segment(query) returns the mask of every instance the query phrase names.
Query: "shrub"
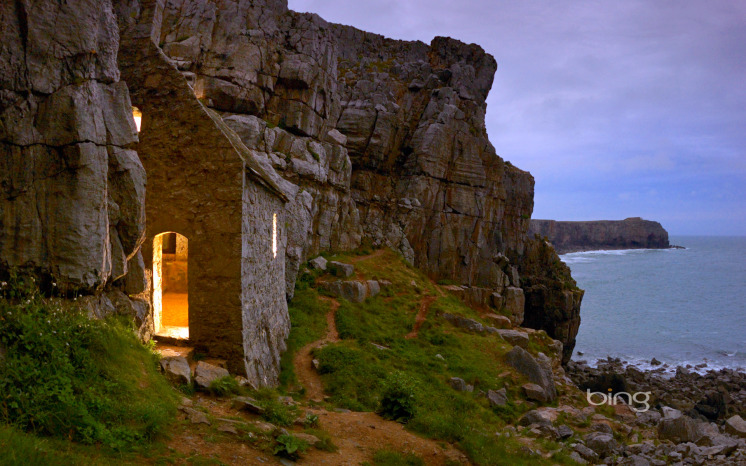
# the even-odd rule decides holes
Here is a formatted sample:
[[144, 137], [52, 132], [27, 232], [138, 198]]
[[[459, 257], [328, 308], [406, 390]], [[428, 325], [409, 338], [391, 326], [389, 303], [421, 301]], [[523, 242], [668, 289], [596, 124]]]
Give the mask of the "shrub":
[[400, 372], [395, 372], [385, 381], [381, 402], [380, 413], [385, 418], [401, 422], [407, 422], [415, 415], [416, 409], [416, 380], [407, 374]]
[[308, 443], [294, 436], [286, 434], [287, 435], [281, 435], [276, 438], [277, 443], [274, 449], [274, 455], [281, 456], [290, 459], [294, 461], [299, 459], [300, 455], [306, 451], [309, 447]]
[[297, 409], [293, 406], [288, 406], [276, 400], [267, 400], [261, 403], [265, 411], [261, 416], [268, 422], [281, 426], [290, 426], [297, 417]]
[[226, 376], [216, 379], [211, 382], [209, 387], [209, 391], [213, 394], [220, 397], [227, 396], [233, 394], [239, 394], [241, 390], [239, 385], [237, 381], [231, 376]]

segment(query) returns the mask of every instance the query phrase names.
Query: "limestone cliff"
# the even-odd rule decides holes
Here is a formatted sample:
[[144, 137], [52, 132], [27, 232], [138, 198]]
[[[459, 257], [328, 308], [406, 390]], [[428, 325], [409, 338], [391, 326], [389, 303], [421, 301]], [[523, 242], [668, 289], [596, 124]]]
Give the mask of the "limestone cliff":
[[[533, 204], [534, 177], [500, 158], [488, 139], [484, 122], [487, 96], [498, 64], [480, 46], [438, 36], [430, 43], [397, 41], [349, 27], [327, 23], [316, 15], [291, 12], [284, 0], [228, 1], [186, 0], [115, 0], [113, 11], [109, 1], [73, 0], [64, 5], [41, 1], [27, 12], [26, 1], [4, 3], [0, 12], [3, 21], [0, 74], [0, 147], [7, 154], [0, 163], [2, 181], [1, 270], [23, 266], [65, 289], [93, 293], [116, 284], [132, 295], [142, 290], [143, 192], [145, 173], [132, 148], [138, 138], [131, 118], [129, 95], [117, 69], [118, 27], [135, 37], [148, 36], [149, 53], [162, 56], [168, 73], [157, 76], [140, 76], [131, 50], [119, 51], [132, 82], [128, 83], [148, 112], [147, 95], [187, 90], [234, 134], [254, 157], [299, 187], [286, 205], [286, 292], [290, 298], [300, 264], [322, 250], [350, 250], [364, 243], [394, 248], [433, 278], [457, 283], [465, 299], [475, 304], [492, 306], [522, 321], [526, 298], [526, 324], [545, 330], [572, 351], [582, 295], [552, 249], [527, 235]], [[157, 80], [166, 75], [180, 81], [160, 90]], [[173, 144], [184, 139], [175, 131]]]
[[638, 217], [634, 217], [619, 221], [566, 221], [544, 220], [531, 220], [530, 233], [546, 237], [555, 248], [559, 254], [579, 251], [613, 249], [661, 249], [670, 247], [668, 233], [659, 222], [644, 220]]
[[[524, 299], [521, 280], [553, 284], [544, 293], [549, 301], [560, 301], [574, 285], [549, 273], [539, 264], [556, 259], [554, 252], [533, 256], [531, 266], [525, 266], [529, 220], [533, 207], [533, 177], [500, 158], [487, 138], [484, 122], [487, 96], [498, 64], [478, 46], [439, 36], [430, 43], [397, 41], [346, 26], [329, 24], [316, 15], [291, 12], [283, 1], [221, 3], [174, 0], [163, 6], [158, 43], [204, 104], [219, 112], [247, 146], [263, 156], [286, 178], [302, 188], [288, 207], [287, 293], [291, 296], [299, 264], [323, 250], [347, 250], [366, 242], [376, 246], [391, 246], [432, 277], [458, 283], [468, 301], [522, 316]], [[570, 352], [577, 329], [581, 293], [563, 311], [569, 320], [558, 323], [545, 318], [536, 327], [561, 337]]]
[[[139, 314], [141, 323], [146, 323], [147, 306], [144, 302], [134, 303], [111, 287], [117, 280], [123, 288], [126, 273], [143, 269], [139, 252], [145, 225], [143, 202], [145, 193], [145, 173], [136, 152], [130, 148], [137, 139], [127, 86], [121, 81], [117, 61], [119, 38], [116, 20], [111, 3], [79, 0], [67, 2], [3, 2], [0, 6], [0, 119], [0, 275], [5, 280], [11, 269], [36, 276], [43, 290], [63, 295], [84, 294], [93, 314], [98, 315], [118, 309]], [[135, 289], [143, 287], [141, 282], [129, 284]]]

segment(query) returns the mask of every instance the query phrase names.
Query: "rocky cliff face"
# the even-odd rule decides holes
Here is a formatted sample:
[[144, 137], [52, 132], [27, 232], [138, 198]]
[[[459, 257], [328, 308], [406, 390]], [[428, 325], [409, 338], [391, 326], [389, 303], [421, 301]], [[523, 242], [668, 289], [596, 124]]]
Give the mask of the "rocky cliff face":
[[638, 249], [643, 248], [650, 249], [669, 248], [668, 232], [657, 222], [645, 220], [638, 217], [617, 221], [566, 221], [544, 220], [531, 220], [530, 233], [546, 237], [555, 248], [559, 254], [581, 251], [611, 249]]
[[[143, 267], [139, 252], [145, 225], [143, 203], [145, 192], [145, 173], [136, 154], [130, 147], [137, 139], [127, 87], [121, 80], [117, 65], [118, 31], [111, 3], [78, 0], [67, 2], [3, 2], [0, 8], [0, 134], [0, 275], [7, 276], [11, 269], [36, 275], [43, 289], [63, 294], [95, 294], [90, 303], [94, 314], [111, 311], [120, 304], [132, 305], [124, 295], [111, 290], [111, 285], [118, 281], [122, 284], [127, 271]], [[106, 289], [109, 297], [99, 294]], [[142, 315], [148, 310], [139, 306]]]
[[[493, 306], [518, 316], [525, 302], [520, 281], [556, 284], [543, 292], [550, 300], [575, 286], [547, 273], [539, 264], [556, 259], [552, 252], [532, 257], [532, 267], [525, 266], [528, 226], [533, 204], [533, 177], [499, 158], [487, 137], [484, 122], [487, 96], [498, 64], [478, 46], [438, 36], [429, 44], [393, 40], [345, 26], [330, 24], [315, 15], [290, 12], [283, 1], [221, 3], [172, 0], [164, 6], [158, 43], [204, 103], [218, 112], [248, 147], [263, 155], [286, 178], [302, 188], [289, 207], [287, 270], [287, 292], [291, 296], [299, 264], [323, 250], [346, 250], [367, 243], [394, 248], [432, 277], [458, 283], [465, 298], [473, 303]], [[570, 324], [544, 319], [539, 327], [560, 338], [571, 351], [579, 318], [580, 295], [562, 312], [572, 315]]]
[[[290, 12], [284, 0], [237, 1], [119, 0], [114, 2], [120, 26], [146, 24], [160, 50], [202, 103], [216, 112], [249, 149], [301, 189], [288, 204], [286, 290], [290, 297], [300, 263], [323, 250], [347, 250], [365, 243], [392, 247], [435, 279], [454, 281], [468, 302], [496, 307], [519, 317], [526, 297], [527, 323], [543, 329], [571, 349], [579, 320], [580, 297], [567, 274], [557, 272], [554, 251], [527, 237], [533, 202], [533, 177], [500, 158], [487, 138], [484, 122], [487, 97], [497, 65], [479, 46], [437, 36], [430, 44], [392, 40], [349, 27], [330, 24], [315, 15]], [[126, 91], [116, 68], [117, 26], [109, 5], [79, 0], [61, 8], [70, 11], [52, 26], [53, 11], [29, 13], [17, 2], [3, 6], [3, 35], [2, 147], [11, 157], [4, 158], [2, 259], [5, 267], [25, 265], [43, 271], [65, 286], [99, 288], [126, 274], [124, 268], [143, 263], [138, 255], [142, 234], [142, 168], [128, 147], [135, 139]], [[77, 163], [64, 151], [86, 149], [94, 150], [97, 164]], [[546, 303], [556, 303], [560, 312], [540, 318]], [[18, 155], [24, 151], [43, 151], [41, 160]], [[45, 124], [53, 116], [71, 119], [63, 124]], [[30, 31], [45, 30], [37, 46]], [[54, 26], [58, 48], [50, 44]], [[48, 203], [69, 203], [56, 208]]]

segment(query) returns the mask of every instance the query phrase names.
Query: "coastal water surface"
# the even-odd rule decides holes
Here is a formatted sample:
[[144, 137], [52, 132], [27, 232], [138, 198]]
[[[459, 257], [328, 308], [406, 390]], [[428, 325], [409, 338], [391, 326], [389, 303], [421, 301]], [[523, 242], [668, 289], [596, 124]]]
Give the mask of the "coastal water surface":
[[708, 369], [725, 367], [746, 369], [746, 237], [671, 237], [671, 242], [687, 249], [599, 251], [564, 254], [561, 258], [570, 268], [579, 286], [586, 290], [581, 309], [582, 320], [573, 359], [586, 359], [590, 363], [608, 356], [619, 357], [646, 369], [653, 357], [672, 366], [707, 363]]

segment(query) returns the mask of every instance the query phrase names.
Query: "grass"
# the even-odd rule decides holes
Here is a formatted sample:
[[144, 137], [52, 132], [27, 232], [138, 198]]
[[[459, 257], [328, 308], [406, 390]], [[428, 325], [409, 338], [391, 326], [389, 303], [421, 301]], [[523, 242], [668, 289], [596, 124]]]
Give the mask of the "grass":
[[373, 466], [424, 466], [425, 462], [418, 456], [412, 453], [401, 453], [396, 451], [384, 449], [378, 451], [374, 454], [373, 461]]
[[[451, 295], [440, 296], [433, 283], [418, 271], [406, 265], [401, 257], [391, 250], [370, 258], [364, 258], [355, 262], [357, 276], [366, 279], [384, 279], [393, 282], [377, 296], [357, 305], [341, 299], [336, 315], [336, 324], [342, 341], [316, 350], [314, 355], [320, 362], [319, 368], [330, 402], [339, 407], [360, 411], [375, 411], [406, 424], [408, 429], [428, 437], [457, 444], [476, 464], [550, 464], [543, 459], [526, 456], [514, 438], [498, 438], [494, 434], [508, 423], [512, 423], [530, 407], [528, 403], [518, 404], [513, 401], [521, 399], [520, 384], [524, 381], [501, 361], [511, 346], [495, 336], [472, 334], [453, 327], [437, 315], [443, 311], [483, 321], [478, 313]], [[403, 337], [412, 330], [421, 300], [425, 296], [435, 297], [417, 338], [407, 339]], [[481, 392], [506, 387], [510, 401], [504, 408], [492, 408]], [[475, 387], [474, 392], [457, 392], [447, 382], [452, 377], [460, 377]], [[376, 464], [408, 464], [394, 452], [384, 452]], [[353, 253], [330, 256], [330, 260], [349, 262], [357, 256]], [[535, 339], [535, 349], [547, 352], [544, 339]], [[290, 335], [310, 335], [311, 331], [294, 328]], [[380, 349], [370, 344], [384, 345], [387, 349]], [[312, 309], [311, 303], [304, 303], [304, 308]]]
[[4, 300], [0, 299], [0, 403], [0, 424], [3, 428], [3, 440], [11, 445], [9, 453], [20, 457], [36, 454], [26, 450], [39, 441], [39, 451], [44, 451], [44, 442], [21, 432], [103, 447], [102, 451], [112, 453], [142, 450], [165, 432], [176, 412], [177, 394], [157, 369], [158, 356], [139, 341], [128, 323], [116, 319], [90, 320], [81, 310], [57, 300], [42, 298], [32, 284], [12, 276], [12, 284], [2, 290]]
[[287, 342], [287, 348], [281, 359], [281, 365], [280, 386], [286, 390], [297, 384], [297, 378], [294, 370], [293, 359], [297, 351], [306, 345], [323, 337], [327, 329], [326, 315], [329, 309], [329, 303], [319, 299], [319, 295], [316, 290], [308, 286], [308, 282], [301, 279], [296, 289], [293, 300], [289, 304], [289, 312], [291, 323], [291, 330]]
[[94, 451], [90, 451], [91, 447], [86, 448], [72, 443], [61, 440], [40, 438], [32, 434], [26, 433], [7, 425], [0, 425], [0, 466], [15, 466], [21, 464], [29, 466], [70, 466], [83, 464], [96, 465], [102, 465], [109, 464], [109, 460], [101, 460]]

